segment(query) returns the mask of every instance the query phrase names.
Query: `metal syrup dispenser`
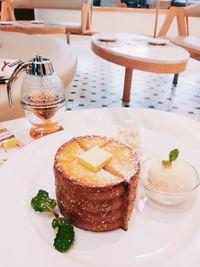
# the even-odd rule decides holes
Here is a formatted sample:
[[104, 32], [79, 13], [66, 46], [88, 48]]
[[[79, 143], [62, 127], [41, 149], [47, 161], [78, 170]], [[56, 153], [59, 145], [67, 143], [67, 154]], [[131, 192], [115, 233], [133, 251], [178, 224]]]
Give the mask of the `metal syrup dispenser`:
[[11, 76], [8, 82], [7, 86], [8, 100], [10, 108], [13, 104], [12, 93], [12, 85], [13, 83], [21, 72], [25, 71], [24, 77], [22, 81], [21, 92], [21, 97], [20, 101], [25, 111], [25, 115], [31, 124], [35, 127], [35, 131], [40, 132], [41, 130], [43, 134], [39, 133], [40, 136], [32, 136], [33, 138], [37, 138], [50, 133], [58, 130], [52, 128], [58, 128], [58, 122], [61, 118], [62, 113], [65, 109], [65, 98], [64, 87], [62, 81], [54, 71], [51, 61], [48, 59], [40, 56], [36, 56], [36, 57], [27, 62], [18, 61], [18, 62], [14, 64], [18, 64]]

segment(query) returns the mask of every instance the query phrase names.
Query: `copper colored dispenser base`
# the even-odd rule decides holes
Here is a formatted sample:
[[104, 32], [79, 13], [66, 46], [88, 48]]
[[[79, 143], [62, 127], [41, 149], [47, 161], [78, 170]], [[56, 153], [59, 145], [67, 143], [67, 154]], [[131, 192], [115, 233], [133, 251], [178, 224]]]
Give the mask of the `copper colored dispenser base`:
[[58, 126], [50, 127], [40, 128], [32, 127], [30, 130], [30, 136], [34, 139], [38, 139], [47, 135], [63, 130], [63, 127], [59, 125]]

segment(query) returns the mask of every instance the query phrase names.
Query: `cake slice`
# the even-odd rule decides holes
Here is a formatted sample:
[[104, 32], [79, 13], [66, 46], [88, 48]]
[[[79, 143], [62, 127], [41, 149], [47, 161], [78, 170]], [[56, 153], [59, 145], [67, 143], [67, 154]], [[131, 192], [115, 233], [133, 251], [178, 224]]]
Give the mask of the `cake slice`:
[[[112, 230], [118, 228], [128, 229], [128, 223], [133, 207], [136, 194], [137, 185], [140, 167], [139, 159], [131, 148], [113, 139], [100, 136], [83, 136], [71, 140], [59, 148], [55, 157], [54, 166], [56, 193], [59, 208], [64, 217], [76, 226], [87, 230], [100, 232]], [[86, 151], [96, 146], [112, 154], [110, 160], [103, 165], [100, 170], [95, 171], [88, 165], [82, 164], [79, 158]]]

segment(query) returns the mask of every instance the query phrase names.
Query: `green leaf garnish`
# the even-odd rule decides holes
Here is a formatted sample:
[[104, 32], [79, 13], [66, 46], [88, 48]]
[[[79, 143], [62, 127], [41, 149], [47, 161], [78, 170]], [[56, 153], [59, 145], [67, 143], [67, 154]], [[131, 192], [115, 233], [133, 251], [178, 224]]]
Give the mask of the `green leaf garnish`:
[[166, 168], [171, 166], [171, 162], [168, 160], [163, 160], [162, 163], [165, 168], [166, 166]]
[[179, 150], [177, 149], [172, 150], [169, 154], [169, 158], [170, 162], [175, 161], [177, 158], [179, 154]]
[[53, 229], [57, 229], [57, 233], [55, 238], [54, 241], [54, 247], [60, 252], [64, 252], [68, 250], [74, 242], [75, 236], [73, 225], [72, 225], [66, 220], [62, 217], [59, 217], [59, 215], [54, 208], [56, 207], [56, 202], [54, 199], [50, 199], [47, 191], [40, 189], [35, 197], [32, 198], [31, 203], [32, 208], [36, 211], [41, 212], [51, 212], [54, 216], [55, 217], [52, 222], [52, 227]]
[[73, 226], [67, 221], [62, 217], [60, 218], [54, 218], [52, 222], [52, 228], [55, 229], [57, 228], [58, 230], [56, 236], [54, 240], [54, 246], [58, 251], [63, 252], [67, 251], [70, 248], [74, 241], [75, 237]]
[[175, 161], [177, 158], [179, 154], [179, 150], [177, 149], [173, 149], [175, 150], [170, 151], [169, 156], [169, 160], [163, 160], [162, 162], [163, 166], [167, 168], [171, 166], [173, 161]]
[[50, 199], [49, 196], [48, 192], [47, 192], [43, 190], [39, 190], [37, 195], [31, 199], [31, 205], [35, 211], [42, 212], [52, 212], [52, 211], [56, 206], [56, 201], [54, 199]]

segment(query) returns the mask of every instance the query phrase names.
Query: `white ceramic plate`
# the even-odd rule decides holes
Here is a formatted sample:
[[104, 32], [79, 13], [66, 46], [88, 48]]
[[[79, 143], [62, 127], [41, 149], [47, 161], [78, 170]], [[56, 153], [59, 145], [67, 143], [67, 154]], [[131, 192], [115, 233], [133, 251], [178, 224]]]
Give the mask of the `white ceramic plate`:
[[115, 34], [109, 33], [103, 33], [98, 35], [98, 39], [101, 41], [108, 42], [113, 42], [117, 41], [117, 36]]
[[[112, 266], [119, 267], [150, 267], [178, 267], [199, 266], [200, 258], [200, 201], [197, 195], [192, 206], [185, 210], [167, 211], [156, 209], [139, 196], [129, 224], [129, 230], [126, 232], [121, 229], [105, 233], [94, 233], [75, 228], [76, 236], [76, 242], [67, 254], [62, 254], [56, 251], [52, 246], [54, 235], [51, 226], [51, 218], [43, 214], [38, 214], [31, 209], [30, 201], [40, 188], [47, 190], [51, 197], [55, 197], [53, 166], [54, 156], [59, 146], [72, 137], [87, 134], [103, 134], [112, 137], [117, 126], [113, 125], [105, 129], [103, 125], [98, 127], [94, 126], [87, 130], [75, 128], [69, 132], [65, 131], [46, 137], [23, 148], [0, 169], [0, 197], [1, 209], [0, 232], [0, 244], [1, 266], [6, 267], [14, 266], [19, 267], [40, 267], [44, 266], [53, 267], [57, 266], [64, 267], [68, 266], [73, 267], [108, 267]], [[143, 147], [145, 148], [145, 156], [165, 154], [174, 147], [179, 147], [184, 158], [192, 163], [199, 171], [199, 164], [200, 152], [185, 147], [175, 139], [147, 130], [143, 129], [141, 134]]]
[[154, 38], [148, 38], [148, 43], [154, 45], [166, 45], [170, 43], [170, 41], [166, 39]]

